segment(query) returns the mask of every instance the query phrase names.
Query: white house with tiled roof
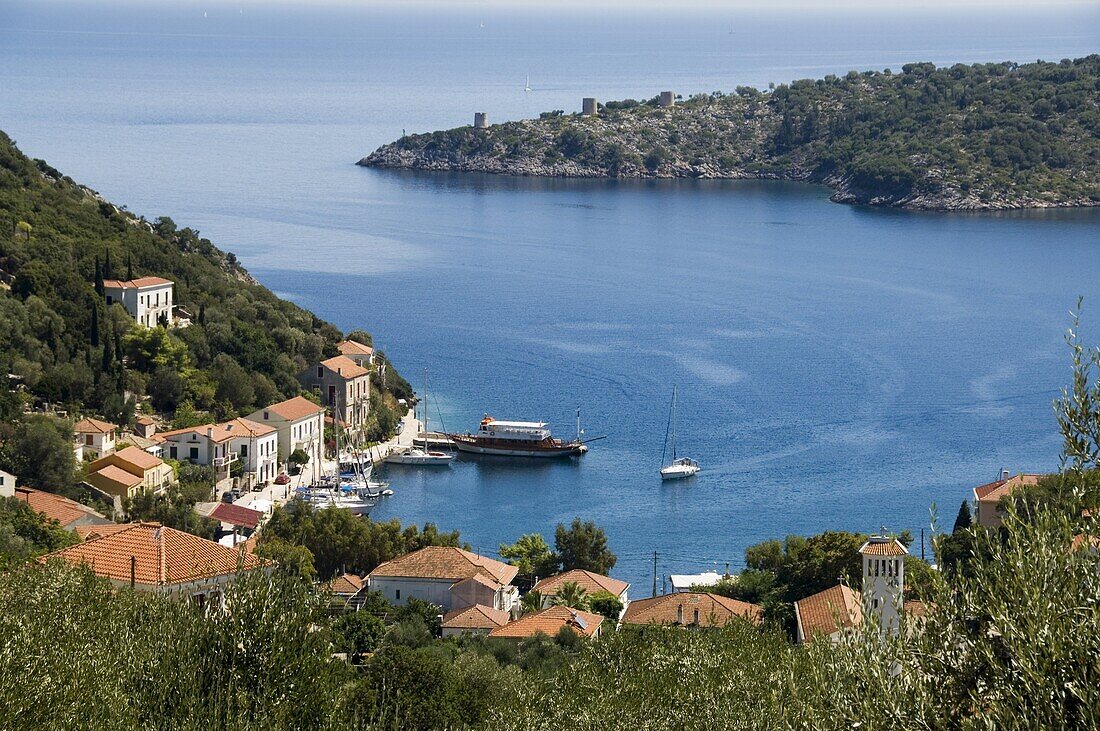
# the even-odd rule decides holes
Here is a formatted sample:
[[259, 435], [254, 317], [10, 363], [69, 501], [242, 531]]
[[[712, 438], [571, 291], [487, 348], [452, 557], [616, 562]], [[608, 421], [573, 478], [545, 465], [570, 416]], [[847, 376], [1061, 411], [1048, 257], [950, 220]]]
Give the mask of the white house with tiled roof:
[[77, 460], [94, 459], [112, 453], [115, 449], [118, 427], [113, 424], [92, 418], [84, 418], [74, 424], [74, 451]]
[[243, 476], [249, 484], [270, 482], [278, 475], [278, 430], [272, 425], [255, 422], [249, 419], [238, 418], [219, 424], [211, 424], [162, 432], [155, 435], [155, 439], [161, 442], [168, 458], [213, 467], [217, 480], [226, 479], [234, 463], [240, 462]]
[[172, 281], [154, 276], [149, 276], [128, 280], [104, 280], [104, 293], [107, 306], [117, 303], [121, 304], [138, 323], [148, 327], [156, 326], [159, 322], [170, 325], [173, 320], [173, 293], [174, 285]]
[[442, 638], [464, 634], [487, 634], [493, 630], [506, 625], [512, 617], [508, 612], [481, 605], [472, 605], [447, 612], [443, 617], [441, 628]]
[[43, 556], [40, 561], [59, 559], [74, 565], [84, 565], [97, 575], [107, 579], [116, 586], [158, 593], [202, 603], [220, 603], [225, 585], [234, 580], [240, 571], [270, 570], [273, 565], [251, 554], [221, 545], [203, 538], [154, 523], [134, 523], [121, 525], [87, 526], [77, 529], [84, 542]]
[[445, 612], [478, 604], [509, 613], [518, 601], [518, 590], [511, 583], [518, 571], [517, 567], [457, 548], [431, 546], [379, 565], [367, 578], [370, 591], [379, 591], [391, 604], [402, 606], [411, 598], [416, 598], [442, 608]]
[[309, 462], [303, 466], [302, 482], [308, 483], [313, 482], [321, 478], [324, 428], [324, 408], [304, 397], [298, 396], [255, 411], [247, 417], [250, 421], [274, 427], [277, 434], [277, 451], [280, 464], [284, 464], [292, 452], [301, 449], [309, 456]]

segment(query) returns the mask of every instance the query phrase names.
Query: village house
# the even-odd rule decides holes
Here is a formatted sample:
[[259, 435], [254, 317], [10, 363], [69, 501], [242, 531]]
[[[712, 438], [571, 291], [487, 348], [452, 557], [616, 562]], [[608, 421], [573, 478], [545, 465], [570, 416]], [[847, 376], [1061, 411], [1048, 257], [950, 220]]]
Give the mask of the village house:
[[606, 592], [617, 598], [623, 604], [624, 610], [629, 604], [628, 592], [629, 584], [613, 578], [582, 569], [574, 569], [557, 575], [540, 580], [532, 587], [532, 591], [537, 591], [541, 596], [541, 606], [545, 608], [551, 606], [559, 591], [564, 584], [572, 582], [577, 584], [590, 596], [599, 592]]
[[92, 418], [83, 418], [74, 425], [74, 453], [78, 462], [87, 459], [91, 460], [114, 452], [115, 448], [118, 429], [116, 425]]
[[453, 610], [444, 615], [441, 626], [441, 633], [443, 638], [465, 634], [488, 634], [492, 631], [506, 625], [509, 621], [511, 616], [508, 612], [481, 605], [474, 605]]
[[688, 592], [692, 591], [693, 587], [709, 587], [717, 585], [723, 578], [723, 575], [716, 572], [705, 572], [697, 574], [673, 574], [668, 577], [673, 592]]
[[591, 638], [599, 637], [605, 618], [601, 615], [583, 611], [564, 606], [554, 606], [527, 614], [505, 625], [493, 629], [488, 633], [490, 637], [498, 637], [512, 639], [525, 639], [541, 634], [554, 638], [563, 628], [568, 628], [580, 636]]
[[17, 486], [17, 477], [10, 473], [0, 469], [0, 496], [10, 497], [14, 495], [14, 491]]
[[26, 487], [13, 487], [10, 491], [0, 484], [0, 497], [13, 497], [28, 504], [36, 512], [48, 519], [55, 520], [64, 528], [70, 530], [85, 526], [115, 524], [112, 520], [87, 506], [59, 495]]
[[340, 354], [355, 362], [359, 367], [368, 368], [374, 363], [374, 351], [372, 347], [352, 340], [345, 340], [337, 344]]
[[220, 525], [217, 536], [217, 540], [220, 544], [231, 547], [243, 542], [256, 533], [266, 517], [266, 513], [246, 506], [219, 502], [202, 502], [194, 504], [197, 513], [205, 517], [218, 521]]
[[142, 492], [160, 492], [176, 481], [173, 469], [161, 459], [132, 445], [123, 449], [102, 457], [90, 463], [85, 481], [91, 487], [108, 496], [115, 498], [116, 506], [121, 505], [122, 498], [131, 498]]
[[652, 598], [638, 599], [630, 603], [621, 620], [624, 625], [638, 625], [657, 624], [701, 628], [722, 627], [736, 618], [744, 619], [756, 624], [762, 623], [762, 608], [757, 605], [714, 594], [697, 592], [674, 592]]
[[135, 419], [135, 426], [134, 430], [136, 434], [146, 439], [150, 439], [155, 435], [156, 429], [156, 423], [150, 416], [141, 416]]
[[255, 422], [249, 419], [238, 418], [219, 424], [210, 424], [158, 433], [155, 437], [167, 451], [168, 458], [214, 468], [216, 481], [220, 482], [230, 477], [234, 464], [239, 463], [245, 487], [273, 481], [278, 473], [278, 430], [272, 425]]
[[340, 355], [321, 362], [301, 373], [298, 378], [303, 387], [317, 395], [325, 407], [338, 410], [339, 417], [344, 426], [353, 432], [357, 432], [365, 422], [369, 413], [370, 385], [369, 370], [357, 364], [346, 356]]
[[973, 488], [978, 524], [987, 528], [997, 528], [1001, 526], [1003, 518], [1003, 513], [999, 504], [1003, 498], [1022, 488], [1036, 485], [1043, 475], [1020, 473], [1010, 477], [1010, 472], [1004, 469], [1000, 480]]
[[339, 608], [347, 610], [358, 611], [364, 606], [368, 591], [366, 580], [354, 574], [345, 573], [329, 582], [328, 587], [334, 598], [334, 602]]
[[152, 327], [158, 324], [170, 325], [173, 321], [173, 282], [159, 277], [148, 276], [130, 280], [104, 280], [103, 284], [106, 303], [108, 307], [115, 303], [121, 304], [138, 323], [147, 327]]
[[98, 576], [108, 579], [115, 586], [162, 594], [178, 599], [188, 599], [203, 605], [209, 603], [220, 604], [225, 587], [237, 577], [239, 570], [272, 569], [272, 564], [248, 553], [223, 546], [200, 537], [155, 523], [132, 523], [103, 526], [86, 526], [77, 530], [85, 542], [45, 555], [41, 560], [59, 559], [74, 565], [85, 565]]
[[368, 585], [371, 591], [379, 591], [390, 604], [402, 606], [411, 598], [416, 598], [442, 608], [445, 612], [478, 604], [509, 613], [518, 601], [518, 589], [510, 584], [518, 572], [517, 567], [453, 547], [430, 546], [381, 564], [368, 575]]
[[274, 427], [277, 433], [277, 452], [279, 461], [284, 464], [293, 452], [300, 449], [308, 455], [309, 460], [303, 467], [304, 481], [308, 483], [317, 481], [321, 477], [322, 463], [324, 424], [323, 420], [324, 408], [301, 396], [293, 398], [268, 406], [249, 415], [248, 420]]
[[841, 584], [794, 602], [797, 639], [799, 643], [808, 643], [819, 637], [827, 638], [831, 642], [836, 643], [853, 634], [867, 616], [873, 616], [882, 635], [895, 634], [899, 631], [902, 616], [923, 617], [928, 608], [920, 601], [904, 601], [904, 564], [909, 550], [892, 536], [879, 535], [870, 537], [860, 549], [863, 567], [862, 591], [857, 591]]

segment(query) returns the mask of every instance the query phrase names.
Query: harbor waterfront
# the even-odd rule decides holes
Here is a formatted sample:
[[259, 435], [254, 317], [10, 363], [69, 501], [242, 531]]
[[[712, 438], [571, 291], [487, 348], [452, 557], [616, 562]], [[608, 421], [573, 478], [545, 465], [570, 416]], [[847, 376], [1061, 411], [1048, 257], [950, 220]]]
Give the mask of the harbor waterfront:
[[[450, 431], [474, 430], [483, 414], [549, 423], [566, 435], [579, 406], [590, 434], [608, 434], [582, 458], [539, 462], [463, 457], [444, 470], [386, 466], [394, 492], [371, 515], [455, 529], [480, 553], [579, 516], [604, 525], [619, 561], [614, 573], [647, 593], [655, 550], [661, 575], [738, 567], [745, 547], [766, 538], [828, 529], [920, 531], [935, 501], [947, 526], [961, 491], [1010, 470], [1056, 469], [1059, 445], [1049, 405], [1068, 374], [1061, 336], [1078, 293], [1085, 296], [1086, 342], [1096, 342], [1100, 287], [1094, 272], [1100, 216], [1094, 211], [925, 214], [855, 208], [830, 203], [825, 189], [786, 183], [715, 181], [568, 181], [384, 172], [354, 167], [357, 156], [409, 128], [422, 131], [466, 122], [476, 104], [496, 120], [579, 106], [581, 97], [650, 96], [668, 86], [687, 93], [926, 60], [941, 63], [1081, 55], [1096, 49], [1095, 9], [1049, 18], [1008, 16], [979, 26], [960, 23], [944, 38], [942, 18], [901, 23], [866, 17], [819, 26], [807, 19], [747, 17], [731, 42], [727, 22], [672, 26], [671, 55], [656, 63], [635, 52], [670, 31], [661, 19], [641, 19], [618, 35], [596, 20], [583, 31], [547, 20], [532, 43], [516, 35], [526, 19], [490, 18], [483, 37], [474, 15], [437, 21], [398, 14], [327, 27], [310, 41], [295, 35], [296, 17], [217, 26], [165, 8], [167, 35], [148, 31], [159, 16], [129, 8], [139, 19], [82, 8], [62, 21], [55, 17], [5, 18], [0, 54], [6, 69], [4, 126], [26, 150], [147, 217], [171, 214], [234, 253], [265, 285], [345, 329], [363, 325], [404, 373], [432, 372], [432, 424]], [[689, 482], [662, 485], [657, 473], [669, 391], [680, 387], [679, 436], [706, 468]], [[495, 52], [492, 63], [460, 64], [482, 42]]]

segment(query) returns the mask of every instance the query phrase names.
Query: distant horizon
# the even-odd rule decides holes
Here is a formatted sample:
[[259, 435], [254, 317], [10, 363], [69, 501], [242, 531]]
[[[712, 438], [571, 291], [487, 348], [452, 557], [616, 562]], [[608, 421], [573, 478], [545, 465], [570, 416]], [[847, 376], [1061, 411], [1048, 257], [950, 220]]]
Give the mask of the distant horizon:
[[670, 8], [667, 0], [34, 0], [30, 4], [41, 4], [105, 6], [138, 5], [191, 6], [208, 9], [242, 9], [248, 7], [344, 7], [362, 9], [381, 8], [423, 8], [533, 10], [575, 9], [579, 10], [636, 9], [680, 11], [686, 7], [694, 10], [766, 12], [776, 10], [803, 10], [861, 9], [879, 11], [910, 11], [926, 9], [955, 10], [998, 8], [1005, 10], [1035, 10], [1045, 8], [1095, 6], [1095, 0], [919, 0], [909, 4], [891, 0], [771, 0], [767, 7], [763, 7], [755, 0], [679, 0], [675, 8]]

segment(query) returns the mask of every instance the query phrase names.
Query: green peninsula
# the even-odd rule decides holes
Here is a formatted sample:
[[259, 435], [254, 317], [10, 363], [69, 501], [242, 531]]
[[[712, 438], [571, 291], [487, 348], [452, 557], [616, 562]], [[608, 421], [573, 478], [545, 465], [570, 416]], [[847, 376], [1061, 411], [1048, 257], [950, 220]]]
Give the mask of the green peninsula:
[[932, 63], [908, 63], [899, 72], [869, 71], [782, 84], [766, 91], [738, 86], [734, 93], [696, 94], [665, 109], [658, 100], [607, 102], [593, 116], [547, 111], [538, 119], [409, 135], [383, 146], [358, 162], [367, 167], [563, 177], [780, 179], [824, 184], [834, 189], [834, 201], [931, 210], [984, 210], [1097, 205], [1100, 201], [1100, 54], [1059, 62], [964, 64], [938, 68]]

